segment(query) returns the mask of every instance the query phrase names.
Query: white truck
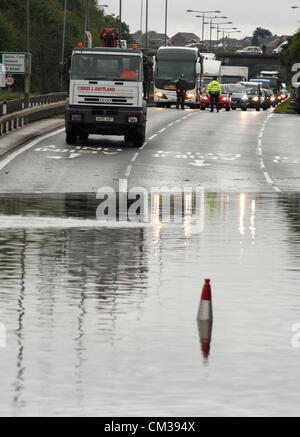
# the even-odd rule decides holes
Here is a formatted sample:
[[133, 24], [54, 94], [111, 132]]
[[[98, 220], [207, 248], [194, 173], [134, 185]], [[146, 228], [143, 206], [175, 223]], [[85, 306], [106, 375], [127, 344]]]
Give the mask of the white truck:
[[65, 120], [66, 140], [67, 144], [74, 144], [79, 139], [84, 140], [88, 138], [89, 134], [112, 135], [125, 135], [125, 141], [129, 141], [136, 147], [141, 147], [145, 140], [147, 107], [143, 95], [143, 55], [141, 51], [133, 49], [111, 48], [90, 48], [78, 47], [73, 50], [71, 61], [70, 76], [69, 97], [66, 102]]
[[213, 79], [215, 76], [220, 82], [221, 70], [221, 61], [210, 59], [204, 59], [203, 62], [203, 81], [202, 85], [204, 90], [206, 87]]
[[248, 67], [242, 66], [222, 66], [221, 69], [221, 81], [223, 84], [230, 83], [246, 82], [248, 81], [249, 71]]

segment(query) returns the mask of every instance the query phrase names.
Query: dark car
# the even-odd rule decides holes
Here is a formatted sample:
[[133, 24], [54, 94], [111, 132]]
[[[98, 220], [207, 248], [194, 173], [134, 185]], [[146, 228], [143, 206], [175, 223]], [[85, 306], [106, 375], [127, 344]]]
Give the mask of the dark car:
[[249, 101], [246, 89], [242, 84], [227, 84], [227, 87], [229, 92], [231, 96], [231, 107], [234, 111], [238, 108], [242, 109], [243, 111], [247, 111]]
[[268, 108], [275, 107], [276, 105], [275, 99], [276, 100], [274, 93], [271, 89], [264, 89], [266, 97], [266, 100]]
[[249, 82], [240, 82], [241, 84], [245, 86], [248, 98], [248, 107], [256, 109], [256, 111], [260, 111], [262, 109], [260, 108], [266, 109], [265, 96], [265, 94], [260, 84], [259, 83]]

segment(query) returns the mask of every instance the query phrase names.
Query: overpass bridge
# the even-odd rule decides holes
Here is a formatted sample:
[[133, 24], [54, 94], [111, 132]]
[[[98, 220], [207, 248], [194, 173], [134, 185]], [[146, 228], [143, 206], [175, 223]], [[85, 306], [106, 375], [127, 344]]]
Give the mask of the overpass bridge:
[[245, 55], [233, 53], [220, 53], [216, 55], [218, 60], [222, 61], [222, 65], [239, 66], [247, 66], [249, 67], [259, 65], [280, 65], [279, 59], [279, 55], [270, 55], [272, 54], [264, 55]]

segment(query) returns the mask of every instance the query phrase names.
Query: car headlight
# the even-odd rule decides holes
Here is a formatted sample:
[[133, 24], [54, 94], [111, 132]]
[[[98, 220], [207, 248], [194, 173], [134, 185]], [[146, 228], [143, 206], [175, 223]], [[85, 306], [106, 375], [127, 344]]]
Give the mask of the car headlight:
[[243, 101], [247, 101], [248, 100], [248, 96], [247, 95], [243, 95], [242, 98]]
[[271, 97], [271, 100], [272, 102], [275, 101], [275, 97]]
[[131, 123], [137, 123], [138, 121], [138, 117], [130, 116], [128, 118], [128, 122]]
[[156, 97], [161, 98], [166, 98], [165, 94], [161, 92], [157, 92], [155, 93]]
[[193, 99], [195, 96], [195, 94], [193, 93], [187, 93], [186, 96], [187, 99]]
[[254, 100], [255, 102], [259, 101], [259, 96], [258, 98], [257, 96], [253, 98], [253, 102]]

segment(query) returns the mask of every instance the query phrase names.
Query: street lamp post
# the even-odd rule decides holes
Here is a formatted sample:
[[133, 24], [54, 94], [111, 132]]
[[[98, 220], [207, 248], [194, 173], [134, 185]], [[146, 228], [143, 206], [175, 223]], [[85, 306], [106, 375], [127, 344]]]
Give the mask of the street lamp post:
[[164, 44], [166, 47], [167, 43], [167, 23], [168, 17], [167, 19], [168, 11], [168, 0], [165, 0], [165, 39]]
[[122, 0], [119, 0], [119, 47], [121, 47], [121, 29], [122, 23], [121, 25], [122, 17]]
[[31, 65], [30, 48], [30, 0], [26, 0], [26, 45], [25, 66], [25, 70], [24, 91], [24, 108], [28, 108], [29, 106], [30, 92], [30, 75]]
[[217, 29], [217, 50], [218, 48], [219, 39], [220, 27], [218, 26], [222, 25], [227, 24], [234, 24], [231, 22], [225, 22], [221, 23], [215, 23], [217, 24], [216, 27], [212, 27], [213, 29]]
[[204, 26], [205, 18], [209, 18], [210, 17], [205, 17], [205, 14], [217, 13], [221, 13], [222, 12], [218, 10], [212, 11], [204, 11], [194, 10], [188, 9], [187, 12], [191, 12], [200, 13], [202, 14], [202, 44], [204, 41]]
[[[216, 17], [211, 17], [210, 20], [210, 51], [212, 51], [212, 33], [213, 25], [213, 23], [214, 25], [213, 20], [222, 19], [226, 19], [229, 17], [225, 16], [214, 16]], [[232, 24], [232, 22], [228, 22], [228, 24]]]
[[239, 30], [232, 30], [228, 32], [225, 31], [224, 34], [225, 32], [230, 40], [230, 38], [231, 33], [241, 33], [241, 31]]
[[224, 50], [224, 45], [225, 31], [228, 30], [237, 30], [237, 29], [236, 27], [228, 28], [219, 28], [218, 26], [218, 30], [222, 32], [223, 32], [223, 48]]
[[[65, 44], [66, 25], [67, 6], [67, 0], [65, 0], [64, 6], [64, 10], [63, 27], [62, 44], [61, 63], [61, 67], [63, 66], [64, 62]], [[63, 85], [63, 75], [61, 72], [60, 83], [60, 88], [62, 91]]]
[[146, 0], [146, 13], [145, 30], [145, 49], [147, 53], [148, 45], [148, 0]]

